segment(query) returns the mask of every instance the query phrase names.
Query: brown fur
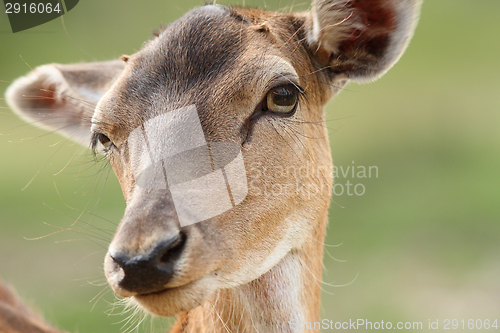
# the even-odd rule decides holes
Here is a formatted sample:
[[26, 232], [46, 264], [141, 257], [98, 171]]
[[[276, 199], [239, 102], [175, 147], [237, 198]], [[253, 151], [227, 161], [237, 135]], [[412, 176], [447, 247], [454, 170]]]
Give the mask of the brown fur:
[[[313, 2], [313, 13], [272, 13], [262, 10], [208, 6], [195, 9], [157, 33], [138, 53], [120, 58], [126, 63], [113, 62], [84, 65], [58, 65], [42, 67], [13, 85], [6, 95], [14, 110], [29, 118], [32, 108], [42, 113], [52, 103], [51, 117], [57, 117], [73, 127], [65, 135], [75, 135], [75, 123], [88, 131], [91, 121], [94, 140], [104, 137], [114, 143], [107, 155], [122, 187], [127, 207], [105, 260], [105, 272], [111, 287], [119, 295], [132, 298], [146, 310], [161, 316], [180, 315], [171, 332], [300, 332], [294, 323], [319, 321], [322, 260], [322, 245], [325, 234], [332, 182], [332, 164], [327, 132], [324, 123], [323, 106], [351, 79], [362, 81], [378, 78], [397, 61], [411, 37], [418, 12], [418, 0], [319, 0]], [[171, 195], [168, 191], [143, 189], [135, 183], [131, 165], [135, 157], [129, 148], [127, 139], [132, 131], [157, 115], [195, 103], [207, 142], [232, 142], [242, 150], [250, 192], [240, 205], [212, 219], [180, 228]], [[271, 88], [291, 82], [303, 88], [303, 95], [294, 114], [285, 116], [262, 111], [262, 104]], [[174, 270], [165, 277], [143, 269], [138, 277], [122, 268], [119, 258], [143, 258], [157, 252], [158, 247], [173, 239], [177, 247], [161, 257], [170, 261]], [[16, 97], [42, 87], [49, 87], [51, 92], [45, 99], [43, 109], [33, 100], [30, 105], [18, 104]], [[100, 97], [95, 112], [84, 105], [67, 103], [69, 95], [88, 102], [85, 88], [90, 85]], [[89, 142], [86, 134], [79, 137], [80, 142]], [[49, 116], [43, 126], [52, 127]], [[277, 194], [268, 191], [275, 188], [283, 189]]]
[[49, 326], [32, 310], [25, 305], [17, 296], [13, 291], [0, 281], [0, 332], [5, 333], [59, 333], [61, 332]]

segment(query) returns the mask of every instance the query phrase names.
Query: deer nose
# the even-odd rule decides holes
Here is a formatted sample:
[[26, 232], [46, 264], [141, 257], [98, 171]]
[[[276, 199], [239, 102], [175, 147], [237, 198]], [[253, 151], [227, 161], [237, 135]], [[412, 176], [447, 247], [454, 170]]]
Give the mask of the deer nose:
[[131, 255], [121, 251], [111, 250], [109, 254], [115, 264], [122, 270], [121, 279], [117, 284], [123, 289], [133, 293], [144, 294], [157, 292], [165, 289], [165, 285], [169, 282], [174, 273], [174, 265], [181, 255], [186, 243], [187, 237], [183, 232], [173, 237], [162, 241], [146, 254], [135, 255]]

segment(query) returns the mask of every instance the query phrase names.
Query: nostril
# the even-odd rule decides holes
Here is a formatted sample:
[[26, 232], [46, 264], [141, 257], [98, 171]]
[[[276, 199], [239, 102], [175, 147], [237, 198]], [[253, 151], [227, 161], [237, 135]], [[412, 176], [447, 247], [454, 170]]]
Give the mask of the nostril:
[[117, 281], [120, 287], [131, 292], [136, 292], [142, 294], [156, 292], [162, 290], [174, 274], [174, 269], [176, 261], [180, 258], [187, 241], [187, 236], [184, 232], [179, 234], [166, 240], [160, 242], [149, 252], [145, 254], [135, 255], [131, 255], [123, 251], [113, 251], [110, 256], [116, 264], [120, 267], [123, 274], [120, 274], [120, 281]]
[[110, 253], [109, 255], [114, 262], [121, 268], [123, 269], [126, 266], [130, 259], [128, 257], [121, 253]]
[[175, 240], [168, 245], [160, 252], [158, 257], [159, 257], [160, 264], [163, 264], [175, 261], [179, 258], [185, 245], [187, 238], [186, 234], [184, 233], [180, 233], [176, 240]]

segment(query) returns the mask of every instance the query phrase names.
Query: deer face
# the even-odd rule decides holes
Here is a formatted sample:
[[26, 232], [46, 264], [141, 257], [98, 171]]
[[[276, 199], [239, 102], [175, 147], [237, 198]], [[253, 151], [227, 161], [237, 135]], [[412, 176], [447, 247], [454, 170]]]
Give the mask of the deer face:
[[[329, 149], [322, 121], [323, 117], [321, 103], [329, 92], [312, 73], [315, 69], [312, 61], [302, 62], [308, 55], [298, 36], [280, 26], [294, 24], [295, 16], [287, 16], [265, 23], [262, 12], [254, 12], [245, 17], [230, 9], [218, 6], [205, 6], [191, 12], [162, 31], [139, 52], [127, 58], [123, 72], [112, 87], [100, 101], [93, 116], [94, 135], [108, 145], [107, 154], [121, 182], [128, 205], [123, 219], [106, 258], [106, 274], [113, 289], [122, 296], [133, 296], [147, 308], [156, 313], [169, 314], [194, 307], [217, 289], [232, 287], [252, 281], [274, 266], [292, 248], [298, 247], [314, 226], [308, 221], [320, 219], [316, 214], [327, 210], [331, 180]], [[142, 160], [142, 148], [130, 149], [129, 135], [147, 120], [195, 105], [204, 136], [212, 151], [217, 143], [230, 143], [241, 150], [246, 177], [234, 185], [249, 188], [243, 201], [229, 210], [202, 222], [182, 227], [172, 191], [137, 185], [133, 167], [135, 160]], [[175, 129], [169, 133], [153, 130], [147, 139], [151, 147], [158, 140], [164, 145], [179, 145], [175, 140], [163, 144], [161, 136], [175, 136]], [[314, 170], [304, 170], [307, 161], [317, 163]], [[217, 206], [223, 205], [214, 198], [208, 205]], [[313, 145], [303, 138], [318, 137]], [[311, 188], [311, 171], [315, 188]], [[176, 149], [159, 145], [161, 149]]]
[[[417, 2], [408, 0], [390, 1], [316, 1], [312, 13], [284, 14], [211, 5], [193, 10], [161, 31], [136, 54], [122, 57], [122, 61], [86, 65], [44, 66], [14, 84], [7, 94], [14, 109], [28, 117], [34, 117], [27, 112], [50, 110], [68, 125], [66, 133], [73, 136], [81, 129], [86, 133], [79, 140], [100, 148], [109, 160], [120, 182], [128, 205], [105, 259], [105, 274], [112, 289], [121, 296], [132, 297], [146, 309], [156, 314], [167, 316], [196, 307], [220, 289], [237, 287], [256, 279], [277, 264], [290, 252], [302, 250], [306, 242], [322, 243], [332, 183], [331, 160], [327, 133], [323, 123], [323, 105], [350, 80], [369, 80], [380, 76], [399, 58], [413, 30]], [[16, 96], [29, 94], [40, 89], [47, 95], [42, 101], [18, 101]], [[68, 103], [68, 96], [97, 105], [92, 115], [83, 104]], [[205, 179], [201, 188], [183, 185]], [[45, 126], [51, 127], [48, 116]]]

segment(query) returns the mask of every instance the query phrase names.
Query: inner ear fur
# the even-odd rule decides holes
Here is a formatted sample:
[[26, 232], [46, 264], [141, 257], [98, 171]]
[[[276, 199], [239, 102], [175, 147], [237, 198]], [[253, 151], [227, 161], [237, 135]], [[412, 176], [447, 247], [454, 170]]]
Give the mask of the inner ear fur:
[[13, 111], [25, 120], [37, 126], [53, 131], [57, 131], [73, 140], [85, 145], [89, 144], [91, 120], [96, 105], [100, 98], [105, 94], [121, 73], [124, 67], [123, 60], [69, 65], [51, 64], [38, 67], [26, 75], [14, 81], [6, 91], [6, 101]]
[[400, 58], [407, 46], [413, 34], [419, 15], [421, 0], [313, 0], [312, 10], [306, 21], [307, 42], [317, 61], [324, 66], [328, 66], [337, 78], [345, 78], [363, 82], [377, 79], [392, 67]]

